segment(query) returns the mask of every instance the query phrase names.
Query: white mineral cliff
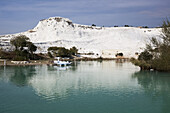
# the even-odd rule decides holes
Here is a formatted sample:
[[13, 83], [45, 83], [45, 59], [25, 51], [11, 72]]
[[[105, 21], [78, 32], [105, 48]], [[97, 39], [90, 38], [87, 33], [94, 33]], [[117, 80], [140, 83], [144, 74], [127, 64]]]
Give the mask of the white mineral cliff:
[[142, 51], [149, 39], [153, 37], [160, 37], [161, 33], [161, 29], [159, 28], [148, 28], [126, 27], [100, 27], [84, 25], [76, 24], [72, 23], [72, 21], [66, 18], [58, 17], [50, 17], [50, 18], [39, 21], [38, 25], [34, 28], [25, 32], [20, 33], [1, 36], [0, 37], [0, 45], [9, 48], [9, 43], [11, 38], [15, 36], [21, 35], [25, 35], [30, 38], [30, 40], [38, 46], [38, 48], [37, 52], [47, 52], [48, 47], [55, 46], [60, 46], [68, 48], [70, 48], [74, 46], [78, 48], [79, 49], [79, 53], [92, 53], [94, 54], [90, 57], [101, 57], [99, 56], [106, 58], [114, 58], [116, 53], [122, 52], [125, 57], [135, 57], [135, 53], [138, 52], [138, 53]]

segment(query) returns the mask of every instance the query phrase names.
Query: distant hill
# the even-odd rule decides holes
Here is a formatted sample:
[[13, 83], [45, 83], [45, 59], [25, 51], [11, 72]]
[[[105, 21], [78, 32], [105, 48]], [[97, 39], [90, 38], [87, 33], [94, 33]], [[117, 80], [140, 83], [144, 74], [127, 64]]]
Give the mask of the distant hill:
[[80, 53], [94, 53], [92, 57], [98, 57], [103, 56], [101, 57], [111, 58], [116, 56], [114, 54], [122, 52], [125, 57], [135, 57], [136, 52], [140, 53], [145, 46], [145, 45], [149, 40], [149, 38], [156, 37], [160, 37], [161, 33], [161, 28], [148, 28], [126, 27], [102, 27], [83, 25], [73, 23], [72, 21], [66, 18], [58, 17], [51, 17], [47, 19], [40, 20], [37, 26], [36, 27], [25, 32], [0, 36], [0, 46], [6, 48], [10, 48], [10, 46], [9, 42], [12, 37], [20, 35], [25, 35], [30, 38], [32, 42], [38, 46], [38, 48], [37, 52], [43, 52], [41, 53], [47, 52], [48, 47], [55, 46], [60, 46], [68, 48], [70, 48], [74, 46], [78, 48]]

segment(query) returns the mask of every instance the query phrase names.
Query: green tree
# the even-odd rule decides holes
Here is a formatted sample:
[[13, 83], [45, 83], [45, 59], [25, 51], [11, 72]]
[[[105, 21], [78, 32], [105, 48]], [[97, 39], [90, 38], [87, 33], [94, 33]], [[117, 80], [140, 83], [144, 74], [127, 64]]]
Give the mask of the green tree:
[[15, 48], [15, 54], [16, 54], [14, 58], [12, 59], [19, 60], [28, 60], [30, 57], [30, 59], [34, 59], [34, 56], [33, 51], [34, 53], [37, 49], [37, 47], [31, 42], [30, 41], [30, 40], [27, 36], [23, 35], [19, 35], [21, 36], [17, 36], [11, 39], [10, 41], [11, 45], [13, 45]]
[[16, 50], [21, 51], [22, 51], [25, 46], [26, 48], [27, 43], [29, 40], [29, 38], [24, 35], [19, 35], [21, 36], [17, 36], [11, 39], [10, 42], [14, 47], [15, 45], [15, 50], [18, 51]]
[[36, 47], [32, 42], [27, 42], [28, 51], [29, 51], [31, 55], [31, 59], [32, 57], [34, 60], [34, 56], [33, 51], [34, 53], [37, 49], [37, 45]]
[[96, 27], [95, 23], [94, 25], [93, 23], [92, 26]]
[[129, 27], [129, 25], [124, 25], [124, 27]]
[[48, 52], [52, 52], [54, 57], [70, 57], [71, 55], [71, 54], [70, 50], [67, 49], [63, 47], [49, 47], [48, 50]]
[[167, 18], [167, 20], [163, 22], [162, 27], [162, 37], [161, 39], [153, 38], [152, 37], [151, 43], [147, 45], [147, 50], [152, 53], [153, 57], [153, 59], [151, 63], [151, 64], [156, 70], [165, 71], [170, 71], [170, 22]]
[[170, 71], [170, 22], [167, 18], [167, 20], [163, 22], [162, 27], [162, 33], [163, 33], [161, 37], [161, 38], [157, 39], [159, 38], [153, 38], [151, 39], [149, 44], [147, 44], [147, 46], [144, 52], [142, 52], [139, 56], [139, 57], [138, 61], [134, 60], [134, 58], [132, 62], [137, 65], [141, 67], [141, 68], [146, 67], [148, 67], [145, 69], [149, 69], [152, 68], [159, 71]]
[[70, 47], [70, 51], [71, 55], [76, 55], [78, 51], [78, 50], [75, 46], [71, 48]]
[[146, 50], [140, 54], [138, 58], [138, 60], [150, 61], [153, 57], [153, 55], [151, 54]]
[[123, 57], [123, 53], [118, 53], [114, 56], [119, 57], [117, 56]]
[[71, 55], [69, 50], [64, 48], [60, 48], [59, 50], [58, 48], [57, 56], [60, 57], [70, 57]]
[[48, 56], [51, 58], [53, 58], [53, 54], [52, 56], [51, 52], [48, 52]]

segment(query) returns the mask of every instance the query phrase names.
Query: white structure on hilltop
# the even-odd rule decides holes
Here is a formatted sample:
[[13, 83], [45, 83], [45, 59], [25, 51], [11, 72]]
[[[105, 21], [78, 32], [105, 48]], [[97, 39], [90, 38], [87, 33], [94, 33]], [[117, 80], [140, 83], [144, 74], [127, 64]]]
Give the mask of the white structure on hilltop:
[[155, 37], [160, 37], [161, 32], [161, 28], [148, 28], [126, 27], [100, 27], [84, 25], [76, 24], [72, 23], [72, 21], [66, 18], [56, 17], [53, 17], [39, 21], [38, 25], [34, 28], [25, 32], [9, 35], [0, 36], [0, 46], [5, 48], [9, 47], [9, 43], [11, 38], [15, 36], [21, 35], [25, 35], [30, 38], [30, 39], [38, 48], [37, 52], [41, 52], [43, 53], [47, 52], [48, 47], [54, 46], [70, 48], [74, 46], [79, 50], [78, 52], [83, 54], [87, 54], [89, 53], [91, 55], [84, 55], [86, 56], [95, 57], [114, 58], [116, 53], [120, 53], [121, 52], [126, 57], [135, 57], [135, 53], [140, 52], [141, 52], [150, 38]]

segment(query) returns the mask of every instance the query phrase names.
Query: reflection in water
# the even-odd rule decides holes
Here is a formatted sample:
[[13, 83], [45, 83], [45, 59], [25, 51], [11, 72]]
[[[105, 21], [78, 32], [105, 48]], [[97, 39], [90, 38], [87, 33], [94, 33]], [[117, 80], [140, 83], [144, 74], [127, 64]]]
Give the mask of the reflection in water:
[[163, 113], [169, 113], [170, 109], [169, 104], [170, 106], [170, 73], [156, 72], [144, 71], [140, 71], [135, 73], [132, 75], [132, 79], [133, 78], [138, 80], [138, 84], [139, 84], [143, 87], [146, 94], [152, 97], [154, 101], [158, 100], [162, 101], [163, 105], [162, 104]]
[[65, 67], [45, 66], [47, 65], [41, 66], [25, 66], [7, 67], [7, 69], [2, 73], [4, 73], [0, 78], [13, 83], [19, 86], [28, 85], [32, 86], [32, 87], [35, 91], [37, 95], [44, 97], [50, 100], [53, 99], [60, 98], [64, 98], [73, 93], [76, 95], [76, 91], [80, 91], [80, 90], [85, 93], [98, 91], [103, 90], [110, 90], [117, 89], [121, 91], [126, 90], [126, 91], [131, 90], [128, 88], [134, 88], [136, 87], [129, 77], [134, 72], [139, 70], [140, 69], [134, 66], [130, 63], [117, 63], [114, 61], [109, 61], [99, 62], [93, 61], [89, 61], [87, 62], [78, 62], [74, 63], [74, 66], [69, 67]]
[[27, 83], [29, 80], [35, 73], [33, 73], [35, 70], [35, 66], [18, 66], [12, 67], [8, 66], [6, 67], [0, 67], [0, 73], [4, 73], [2, 74], [0, 74], [0, 79], [2, 79], [7, 82], [10, 81], [18, 86], [22, 86], [27, 85]]
[[[114, 62], [101, 62], [103, 63], [98, 62], [94, 62], [90, 61], [92, 62], [80, 62], [77, 67], [75, 66], [67, 68], [60, 67], [59, 69], [55, 67], [51, 67], [45, 66], [41, 67], [37, 67], [35, 71], [36, 75], [32, 77], [29, 81], [30, 84], [34, 89], [39, 96], [42, 96], [48, 99], [63, 98], [73, 93], [76, 94], [75, 90], [80, 90], [85, 93], [91, 92], [95, 92], [97, 90], [105, 90], [118, 89], [119, 86], [121, 90], [125, 89], [129, 90], [129, 86], [136, 87], [131, 81], [126, 80], [130, 78], [129, 77], [124, 75], [131, 75], [136, 70], [138, 70], [138, 68], [133, 69], [134, 70], [130, 70], [128, 69], [132, 67], [134, 68], [134, 66], [127, 64], [123, 65], [122, 63], [121, 66], [124, 66], [124, 71], [119, 71], [123, 68], [121, 68]], [[67, 70], [65, 71], [60, 71], [62, 70]], [[116, 76], [119, 75], [120, 73], [120, 76]]]
[[[83, 113], [87, 113], [91, 112], [102, 113], [112, 112], [121, 113], [128, 113], [129, 111], [132, 113], [161, 113], [169, 113], [170, 109], [170, 77], [169, 73], [163, 73], [144, 71], [139, 71], [139, 68], [135, 66], [128, 62], [123, 63], [112, 61], [104, 61], [100, 62], [94, 61], [88, 62], [76, 62], [73, 66], [69, 67], [60, 68], [53, 66], [17, 66], [13, 67], [8, 66], [5, 68], [0, 66], [0, 91], [2, 91], [0, 94], [0, 112], [6, 108], [13, 113], [16, 108], [23, 109], [21, 110], [26, 111], [23, 103], [26, 102], [25, 105], [30, 106], [28, 109], [34, 110], [32, 113], [43, 112], [44, 108], [39, 110], [39, 106], [45, 106], [46, 112], [50, 111], [51, 109], [56, 110], [60, 112], [64, 109], [65, 112], [69, 112], [70, 109], [74, 109], [72, 113], [84, 111]], [[88, 106], [95, 106], [96, 108], [90, 107]], [[4, 105], [9, 107], [3, 107]], [[19, 111], [14, 112], [18, 113]]]

